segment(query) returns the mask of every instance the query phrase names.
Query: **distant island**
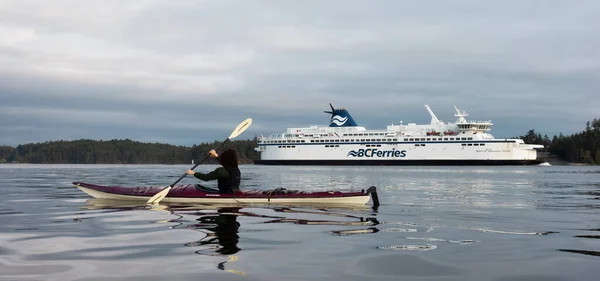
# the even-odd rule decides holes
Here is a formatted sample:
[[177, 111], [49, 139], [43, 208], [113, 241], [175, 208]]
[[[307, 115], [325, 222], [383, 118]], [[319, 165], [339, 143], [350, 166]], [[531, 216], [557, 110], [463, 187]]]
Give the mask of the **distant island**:
[[[62, 140], [23, 144], [16, 147], [6, 146], [0, 146], [0, 163], [79, 164], [191, 164], [193, 160], [197, 162], [205, 158], [209, 150], [217, 147], [220, 142], [204, 143], [192, 146], [179, 146], [161, 143], [145, 143], [128, 139], [100, 140], [82, 139], [80, 140], [66, 141]], [[528, 144], [541, 144], [545, 146], [545, 150], [538, 153], [540, 158], [556, 164], [567, 163], [592, 164], [590, 165], [600, 164], [600, 120], [595, 119], [586, 123], [586, 128], [581, 132], [567, 136], [560, 134], [551, 138], [546, 135], [543, 136], [532, 129], [526, 135], [514, 137], [522, 139]], [[225, 146], [233, 148], [238, 152], [240, 163], [249, 164], [260, 158], [260, 154], [253, 149], [257, 146], [257, 138], [244, 140], [235, 140], [230, 142]], [[209, 159], [206, 163], [217, 163], [215, 159]]]
[[[0, 146], [0, 163], [24, 163], [47, 164], [191, 164], [193, 160], [197, 163], [206, 157], [208, 151], [219, 146], [220, 142], [207, 143], [191, 146], [179, 146], [161, 143], [147, 143], [126, 139], [101, 140], [82, 139], [78, 140], [68, 141], [63, 140], [23, 144], [16, 147], [6, 146]], [[236, 140], [228, 142], [224, 148], [234, 148], [239, 153], [239, 163], [244, 164], [250, 164], [260, 156], [254, 149], [257, 143], [256, 139], [249, 140]], [[217, 159], [210, 158], [204, 163], [209, 164], [217, 164]]]

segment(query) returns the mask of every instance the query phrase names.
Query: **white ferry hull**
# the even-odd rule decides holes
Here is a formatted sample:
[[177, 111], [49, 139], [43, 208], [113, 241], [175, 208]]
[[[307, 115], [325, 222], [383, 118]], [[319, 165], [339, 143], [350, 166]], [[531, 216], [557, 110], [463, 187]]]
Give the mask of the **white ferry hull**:
[[278, 146], [262, 145], [261, 150], [261, 160], [257, 160], [254, 164], [273, 165], [534, 165], [542, 163], [537, 159], [537, 152], [529, 145], [521, 144], [508, 140], [506, 141], [457, 142], [450, 143], [434, 142], [412, 142], [390, 143], [354, 144], [333, 143], [328, 145], [339, 145], [335, 147], [326, 147], [322, 144], [296, 144], [289, 148], [282, 148]]
[[536, 165], [542, 162], [538, 160], [401, 160], [403, 161], [395, 160], [256, 160], [254, 164], [263, 165], [312, 165], [341, 166], [491, 166], [514, 165]]

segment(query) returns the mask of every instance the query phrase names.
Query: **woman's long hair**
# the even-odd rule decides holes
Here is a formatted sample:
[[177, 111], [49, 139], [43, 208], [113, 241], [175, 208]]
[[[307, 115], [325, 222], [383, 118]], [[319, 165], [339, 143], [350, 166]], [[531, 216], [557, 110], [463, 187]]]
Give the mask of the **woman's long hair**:
[[237, 168], [238, 166], [238, 159], [237, 152], [232, 149], [228, 149], [219, 155], [219, 163], [223, 166], [229, 168]]

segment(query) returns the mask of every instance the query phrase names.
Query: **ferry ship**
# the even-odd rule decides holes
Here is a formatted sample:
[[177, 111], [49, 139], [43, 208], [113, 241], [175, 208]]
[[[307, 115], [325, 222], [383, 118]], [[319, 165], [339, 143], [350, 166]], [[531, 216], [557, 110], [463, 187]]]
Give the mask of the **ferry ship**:
[[431, 124], [401, 123], [388, 125], [386, 129], [372, 130], [358, 125], [347, 110], [343, 108], [335, 109], [330, 103], [331, 111], [323, 111], [331, 116], [329, 126], [313, 126], [297, 128], [288, 128], [286, 132], [273, 134], [266, 137], [259, 135], [257, 150], [262, 157], [254, 163], [264, 165], [532, 165], [542, 163], [537, 158], [537, 149], [541, 149], [544, 145], [526, 144], [522, 139], [496, 139], [490, 133], [492, 121], [471, 121], [466, 119], [467, 113], [454, 105], [456, 122], [443, 122], [439, 120], [429, 106], [424, 106], [431, 116]]

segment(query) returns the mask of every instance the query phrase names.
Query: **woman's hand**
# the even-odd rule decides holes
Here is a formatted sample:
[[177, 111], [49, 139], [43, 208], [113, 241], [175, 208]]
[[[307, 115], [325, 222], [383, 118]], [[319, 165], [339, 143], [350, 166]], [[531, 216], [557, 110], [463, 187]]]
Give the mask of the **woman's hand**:
[[218, 156], [218, 155], [214, 149], [212, 149], [209, 151], [209, 155], [212, 157], [217, 158]]
[[190, 169], [189, 168], [186, 172], [187, 175], [192, 175], [196, 173], [192, 170]]

